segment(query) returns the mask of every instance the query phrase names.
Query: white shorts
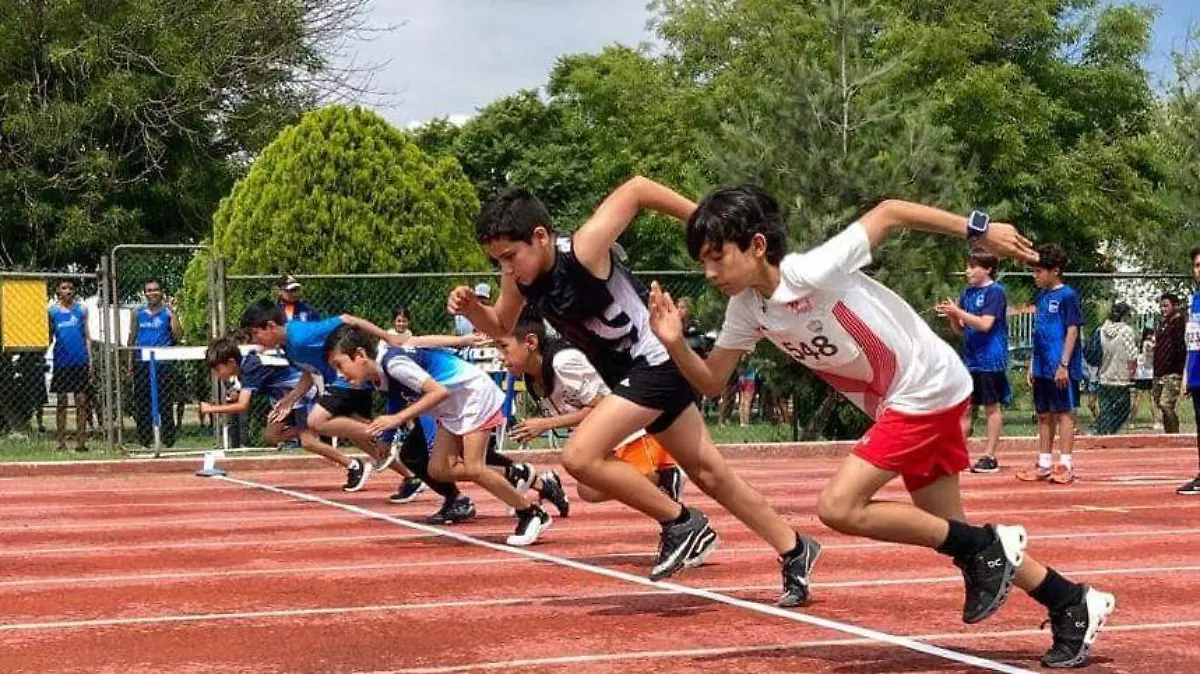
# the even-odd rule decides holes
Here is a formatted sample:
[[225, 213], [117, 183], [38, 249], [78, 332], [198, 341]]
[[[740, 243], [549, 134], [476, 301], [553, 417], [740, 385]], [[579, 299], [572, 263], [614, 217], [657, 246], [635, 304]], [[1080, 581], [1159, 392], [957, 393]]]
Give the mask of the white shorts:
[[454, 435], [463, 436], [479, 429], [490, 421], [503, 408], [504, 396], [503, 392], [487, 375], [473, 378], [449, 388], [450, 396], [435, 408], [431, 414], [441, 426]]

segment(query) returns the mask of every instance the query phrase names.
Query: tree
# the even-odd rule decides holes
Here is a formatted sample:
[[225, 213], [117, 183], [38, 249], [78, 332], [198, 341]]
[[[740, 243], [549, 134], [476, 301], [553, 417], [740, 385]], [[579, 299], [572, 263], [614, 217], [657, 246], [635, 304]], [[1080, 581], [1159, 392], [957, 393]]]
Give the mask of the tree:
[[0, 0], [0, 177], [0, 265], [94, 267], [103, 251], [117, 242], [196, 241], [205, 235], [218, 200], [226, 193], [246, 161], [322, 94], [350, 92], [353, 84], [327, 60], [338, 39], [358, 29], [365, 0], [122, 0], [66, 3], [41, 0]]
[[[225, 259], [227, 274], [336, 274], [487, 270], [487, 265], [473, 235], [471, 223], [480, 206], [471, 185], [453, 157], [430, 157], [405, 135], [377, 115], [357, 107], [331, 106], [306, 114], [297, 125], [289, 127], [269, 145], [220, 206], [213, 219], [212, 253]], [[346, 311], [386, 322], [399, 299], [421, 290], [434, 301], [412, 306], [416, 325], [428, 325], [445, 315], [443, 289], [432, 289], [433, 281], [414, 283], [402, 288], [392, 279], [368, 286], [362, 282], [330, 280], [307, 284], [306, 293], [325, 312]], [[250, 286], [227, 285], [229, 318], [234, 321], [246, 301], [265, 294], [266, 282]], [[205, 276], [194, 270], [187, 277], [194, 283]], [[204, 293], [195, 288], [189, 296], [200, 302]]]

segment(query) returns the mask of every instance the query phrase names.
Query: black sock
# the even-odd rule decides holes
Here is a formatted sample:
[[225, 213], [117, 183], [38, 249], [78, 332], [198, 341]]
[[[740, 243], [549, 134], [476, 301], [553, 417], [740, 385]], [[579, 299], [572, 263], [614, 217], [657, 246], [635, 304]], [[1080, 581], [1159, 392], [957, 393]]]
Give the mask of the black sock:
[[686, 523], [690, 517], [688, 509], [685, 507], [681, 507], [680, 515], [675, 518], [659, 522], [664, 528], [670, 526]]
[[949, 530], [945, 541], [936, 548], [937, 552], [958, 559], [965, 559], [989, 545], [993, 539], [992, 531], [986, 527], [977, 527], [953, 520], [948, 520]]
[[781, 555], [781, 558], [785, 560], [795, 557], [803, 553], [805, 547], [801, 539], [799, 534], [796, 534], [796, 541], [794, 547]]
[[1083, 586], [1069, 581], [1052, 569], [1048, 568], [1046, 577], [1036, 588], [1029, 592], [1030, 597], [1045, 606], [1052, 612], [1060, 612], [1071, 605], [1079, 602], [1083, 595]]
[[489, 447], [485, 456], [485, 463], [489, 466], [498, 467], [507, 469], [513, 465], [514, 461], [510, 458], [500, 453], [493, 447]]

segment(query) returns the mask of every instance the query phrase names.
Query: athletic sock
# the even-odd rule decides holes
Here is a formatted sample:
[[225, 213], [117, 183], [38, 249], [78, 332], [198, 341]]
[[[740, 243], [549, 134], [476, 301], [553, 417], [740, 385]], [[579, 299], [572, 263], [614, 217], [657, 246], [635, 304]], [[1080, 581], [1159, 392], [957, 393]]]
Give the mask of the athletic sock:
[[796, 534], [796, 539], [795, 546], [781, 555], [781, 559], [787, 560], [800, 555], [804, 552], [805, 548], [799, 534]]
[[1040, 453], [1038, 457], [1038, 467], [1043, 468], [1050, 468], [1052, 463], [1052, 453]]
[[986, 527], [973, 526], [954, 520], [948, 520], [949, 529], [945, 541], [936, 548], [937, 552], [951, 557], [955, 559], [965, 559], [992, 543], [993, 537], [992, 531]]
[[675, 518], [662, 521], [660, 523], [664, 528], [675, 525], [685, 524], [690, 519], [689, 510], [685, 507], [681, 507], [680, 515]]
[[1060, 454], [1060, 463], [1065, 466], [1069, 469], [1073, 467], [1073, 454]]
[[1060, 612], [1071, 605], [1079, 602], [1083, 595], [1083, 586], [1068, 580], [1052, 569], [1048, 567], [1046, 576], [1042, 583], [1029, 592], [1029, 596], [1053, 612]]

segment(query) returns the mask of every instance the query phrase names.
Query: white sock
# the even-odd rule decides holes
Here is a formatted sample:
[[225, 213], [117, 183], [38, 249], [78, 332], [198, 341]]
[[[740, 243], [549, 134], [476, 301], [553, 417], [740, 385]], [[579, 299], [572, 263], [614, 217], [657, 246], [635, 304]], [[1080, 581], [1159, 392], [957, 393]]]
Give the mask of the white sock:
[[1060, 463], [1065, 466], [1069, 469], [1073, 467], [1072, 454], [1060, 454]]
[[1052, 453], [1040, 453], [1038, 457], [1038, 467], [1043, 468], [1050, 468], [1052, 463]]

